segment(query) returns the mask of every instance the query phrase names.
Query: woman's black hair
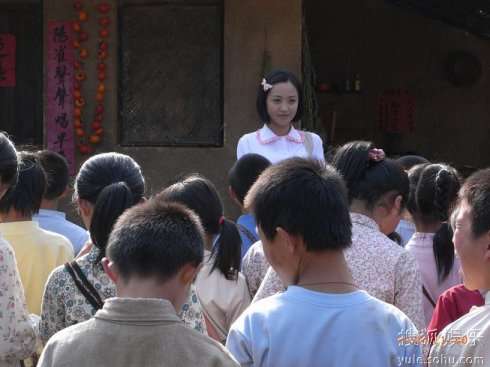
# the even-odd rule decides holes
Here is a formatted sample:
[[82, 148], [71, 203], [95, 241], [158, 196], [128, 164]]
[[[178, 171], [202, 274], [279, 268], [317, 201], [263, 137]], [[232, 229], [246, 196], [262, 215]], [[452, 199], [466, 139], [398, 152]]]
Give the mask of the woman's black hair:
[[[264, 78], [266, 83], [272, 85], [272, 86], [279, 83], [291, 82], [295, 88], [298, 94], [298, 109], [292, 121], [295, 122], [299, 121], [302, 117], [303, 113], [303, 91], [301, 83], [297, 77], [292, 73], [286, 70], [277, 69], [270, 72]], [[262, 123], [270, 123], [270, 117], [267, 111], [267, 97], [271, 90], [264, 91], [264, 87], [261, 83], [258, 88], [256, 104], [257, 111]]]
[[145, 188], [145, 182], [139, 165], [129, 156], [117, 153], [104, 153], [93, 156], [83, 164], [75, 180], [74, 193], [74, 199], [83, 199], [94, 205], [93, 213], [89, 229], [92, 242], [100, 251], [98, 262], [105, 256], [105, 250], [110, 233], [115, 222], [126, 209], [138, 203], [143, 199]]
[[384, 195], [389, 192], [394, 192], [393, 200], [399, 194], [402, 198], [401, 206], [403, 209], [408, 198], [409, 184], [407, 175], [399, 164], [390, 159], [380, 158], [373, 158], [371, 154], [375, 148], [373, 142], [361, 141], [353, 141], [341, 146], [336, 152], [333, 158], [333, 164], [342, 175], [346, 183], [348, 189], [349, 203], [351, 204], [354, 199], [364, 201], [368, 210], [372, 210], [379, 202]]
[[8, 185], [15, 185], [18, 175], [18, 159], [16, 150], [14, 144], [10, 140], [4, 133], [0, 132], [0, 183]]
[[414, 220], [429, 224], [442, 223], [435, 235], [433, 241], [433, 249], [437, 270], [439, 283], [445, 280], [451, 271], [454, 263], [454, 245], [452, 241], [452, 232], [450, 224], [448, 222], [452, 211], [457, 201], [459, 191], [461, 184], [458, 172], [451, 166], [444, 164], [424, 164], [413, 167], [409, 172], [410, 190], [409, 202], [407, 207]]
[[175, 202], [183, 204], [192, 210], [199, 216], [205, 231], [207, 235], [220, 235], [217, 241], [214, 245], [211, 254], [211, 259], [214, 259], [211, 272], [218, 268], [227, 280], [236, 280], [241, 264], [241, 238], [235, 223], [224, 218], [223, 215], [223, 205], [215, 186], [207, 178], [194, 174], [186, 177], [162, 191], [158, 197], [171, 202]]

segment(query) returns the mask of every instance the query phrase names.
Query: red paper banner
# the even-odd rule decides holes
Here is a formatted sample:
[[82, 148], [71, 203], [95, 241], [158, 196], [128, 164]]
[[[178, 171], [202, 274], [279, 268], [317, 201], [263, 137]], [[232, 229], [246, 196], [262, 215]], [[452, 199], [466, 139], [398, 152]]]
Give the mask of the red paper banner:
[[72, 47], [73, 36], [72, 31], [71, 22], [48, 21], [47, 43], [47, 108], [46, 117], [47, 145], [49, 150], [55, 151], [66, 157], [70, 168], [70, 174], [74, 175], [76, 170], [75, 159], [75, 147], [73, 125], [73, 100], [72, 96], [74, 71], [74, 51]]
[[15, 87], [16, 83], [15, 67], [16, 61], [16, 39], [14, 35], [10, 34], [0, 34], [0, 87]]
[[407, 133], [415, 131], [415, 98], [405, 90], [397, 89], [395, 90], [389, 90], [385, 91], [378, 101], [379, 117], [379, 128], [383, 131], [390, 133]]

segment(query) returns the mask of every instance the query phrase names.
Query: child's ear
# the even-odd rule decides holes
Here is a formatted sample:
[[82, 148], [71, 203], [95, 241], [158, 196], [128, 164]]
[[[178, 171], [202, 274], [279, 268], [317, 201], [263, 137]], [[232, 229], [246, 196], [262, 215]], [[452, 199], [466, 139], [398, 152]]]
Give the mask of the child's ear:
[[181, 269], [179, 273], [179, 279], [182, 284], [187, 285], [193, 282], [200, 268], [200, 266], [196, 267], [189, 263], [184, 265]]
[[395, 208], [397, 212], [399, 215], [402, 211], [402, 203], [403, 197], [401, 195], [397, 195], [395, 198], [394, 203], [394, 210]]
[[490, 231], [483, 235], [486, 236], [486, 246], [484, 254], [484, 258], [487, 263], [490, 263]]
[[87, 217], [91, 216], [91, 215], [93, 208], [91, 203], [90, 203], [86, 200], [82, 199], [78, 199], [78, 206], [82, 214], [83, 215]]
[[275, 242], [283, 246], [284, 250], [288, 252], [290, 255], [295, 254], [303, 248], [304, 244], [302, 240], [299, 236], [291, 234], [281, 227], [276, 227], [276, 235]]
[[108, 258], [104, 257], [101, 262], [104, 270], [105, 272], [111, 280], [115, 283], [119, 278], [119, 274], [113, 262], [111, 262]]
[[235, 203], [236, 204], [243, 209], [243, 205], [238, 198], [235, 192], [231, 186], [228, 186], [228, 194], [230, 197]]
[[63, 192], [59, 197], [59, 199], [61, 199], [67, 197], [70, 193], [72, 189], [67, 185], [67, 186]]

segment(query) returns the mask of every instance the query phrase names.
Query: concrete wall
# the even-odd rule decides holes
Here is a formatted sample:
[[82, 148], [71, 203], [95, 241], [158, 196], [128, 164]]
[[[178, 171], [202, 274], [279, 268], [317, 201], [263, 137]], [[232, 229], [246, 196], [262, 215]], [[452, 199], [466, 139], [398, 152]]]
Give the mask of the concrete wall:
[[[171, 148], [119, 147], [117, 139], [117, 113], [118, 109], [117, 92], [117, 70], [118, 66], [116, 0], [106, 0], [113, 5], [110, 44], [107, 81], [105, 135], [100, 151], [119, 151], [133, 156], [141, 165], [148, 182], [149, 193], [160, 191], [163, 185], [177, 175], [186, 172], [199, 172], [211, 179], [217, 186], [225, 202], [228, 215], [236, 216], [238, 211], [227, 198], [227, 172], [235, 160], [236, 143], [241, 135], [258, 127], [258, 121], [255, 110], [255, 98], [257, 86], [261, 79], [262, 56], [264, 49], [264, 34], [267, 33], [267, 48], [270, 54], [272, 66], [285, 67], [299, 74], [301, 65], [301, 0], [225, 0], [224, 5], [224, 109], [225, 143], [223, 148]], [[72, 1], [44, 0], [45, 20], [73, 19], [74, 11], [71, 6]], [[91, 27], [89, 50], [95, 50], [95, 32], [97, 27], [93, 11], [87, 28]], [[88, 96], [93, 96], [94, 83], [87, 81]], [[88, 113], [93, 109], [93, 102], [89, 100]], [[88, 62], [87, 70], [93, 70], [94, 66]], [[82, 163], [83, 157], [78, 158]]]
[[[312, 54], [319, 80], [327, 81], [341, 73], [361, 73], [363, 95], [320, 95], [321, 113], [324, 121], [329, 127], [332, 109], [337, 111], [337, 135], [334, 143], [339, 144], [352, 139], [373, 139], [382, 145], [395, 145], [399, 151], [416, 151], [432, 159], [449, 161], [459, 166], [468, 165], [479, 167], [490, 165], [489, 123], [490, 113], [490, 79], [487, 71], [490, 65], [490, 42], [443, 23], [391, 5], [382, 0], [365, 0], [325, 1], [305, 0], [306, 6], [307, 24], [310, 34]], [[377, 97], [388, 88], [406, 88], [416, 97], [416, 132], [401, 137], [396, 141], [387, 141], [385, 136], [377, 130]], [[472, 52], [481, 60], [483, 71], [482, 78], [473, 86], [465, 88], [456, 88], [446, 80], [443, 70], [444, 61], [448, 52], [460, 49]]]

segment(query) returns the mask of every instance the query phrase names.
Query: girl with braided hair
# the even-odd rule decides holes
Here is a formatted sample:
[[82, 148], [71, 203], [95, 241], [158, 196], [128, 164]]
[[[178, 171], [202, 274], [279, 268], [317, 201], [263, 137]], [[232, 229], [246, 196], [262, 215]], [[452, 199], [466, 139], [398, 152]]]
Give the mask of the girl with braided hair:
[[459, 270], [460, 266], [459, 261], [455, 256], [451, 227], [448, 221], [457, 199], [457, 195], [460, 188], [460, 181], [458, 172], [451, 166], [444, 164], [424, 164], [413, 167], [409, 172], [410, 190], [407, 207], [414, 220], [416, 231], [405, 248], [415, 256], [422, 274], [424, 301], [424, 312], [427, 325], [430, 321], [437, 299], [443, 292], [453, 286], [462, 282]]

